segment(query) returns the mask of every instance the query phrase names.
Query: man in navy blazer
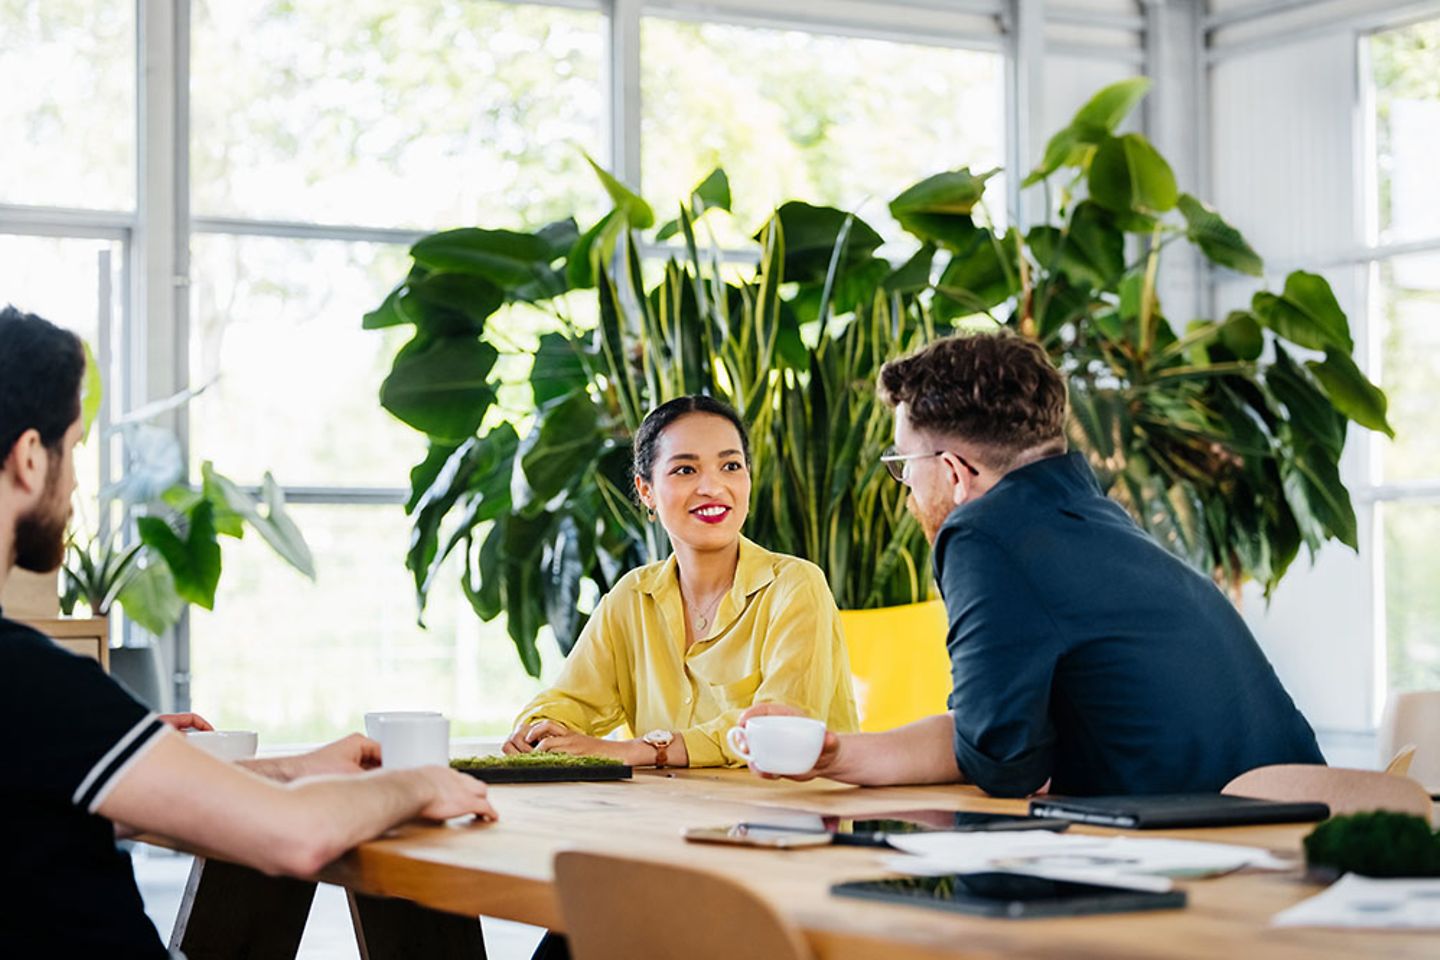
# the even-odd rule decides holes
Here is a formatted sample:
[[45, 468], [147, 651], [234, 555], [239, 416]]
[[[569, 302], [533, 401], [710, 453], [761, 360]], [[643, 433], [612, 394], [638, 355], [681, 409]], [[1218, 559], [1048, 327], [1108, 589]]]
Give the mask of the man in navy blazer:
[[[1023, 796], [1041, 789], [1072, 795], [1216, 792], [1234, 777], [1255, 767], [1281, 763], [1324, 763], [1314, 736], [1233, 605], [1212, 582], [1159, 545], [1101, 490], [1082, 454], [1066, 451], [1066, 383], [1037, 344], [1007, 332], [947, 338], [883, 367], [879, 381], [883, 397], [895, 407], [895, 445], [880, 458], [910, 490], [909, 507], [933, 544], [935, 572], [948, 613], [953, 686], [948, 712], [883, 733], [830, 736], [813, 774], [863, 784], [969, 782], [996, 796]], [[789, 710], [769, 705], [753, 708], [750, 715]]]

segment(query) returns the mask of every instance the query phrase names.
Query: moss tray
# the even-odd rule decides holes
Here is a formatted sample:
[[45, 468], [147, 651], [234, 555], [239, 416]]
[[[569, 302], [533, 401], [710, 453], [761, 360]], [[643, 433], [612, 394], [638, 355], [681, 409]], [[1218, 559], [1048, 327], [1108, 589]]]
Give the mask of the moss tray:
[[452, 760], [450, 765], [454, 769], [490, 783], [602, 781], [628, 779], [632, 778], [632, 768], [617, 760], [596, 756], [575, 756], [558, 753], [534, 752], [504, 756], [479, 756]]

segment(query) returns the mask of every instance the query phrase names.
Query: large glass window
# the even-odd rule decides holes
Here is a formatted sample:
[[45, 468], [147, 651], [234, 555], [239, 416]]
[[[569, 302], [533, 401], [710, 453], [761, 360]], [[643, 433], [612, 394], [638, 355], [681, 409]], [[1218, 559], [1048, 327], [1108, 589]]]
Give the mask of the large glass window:
[[[408, 330], [362, 331], [361, 316], [380, 302], [409, 266], [404, 242], [380, 243], [346, 225], [425, 230], [455, 226], [526, 227], [572, 213], [587, 221], [602, 213], [606, 198], [584, 156], [603, 157], [606, 115], [602, 77], [605, 25], [599, 12], [479, 0], [454, 2], [195, 0], [192, 30], [191, 209], [207, 230], [192, 236], [190, 382], [211, 384], [191, 405], [191, 461], [209, 460], [240, 483], [256, 483], [267, 469], [287, 488], [305, 488], [307, 503], [291, 510], [315, 552], [318, 580], [311, 585], [254, 543], [231, 548], [215, 613], [191, 618], [192, 703], [222, 722], [259, 730], [268, 741], [315, 741], [356, 728], [366, 709], [421, 707], [446, 710], [459, 733], [501, 733], [538, 683], [524, 675], [501, 620], [482, 625], [459, 594], [455, 572], [440, 577], [423, 629], [416, 624], [414, 587], [403, 565], [410, 521], [403, 512], [409, 469], [424, 456], [424, 438], [379, 407], [378, 390]], [[224, 233], [215, 218], [246, 220], [244, 235]], [[294, 222], [316, 225], [295, 239]]]
[[0, 115], [0, 128], [5, 146], [0, 151], [0, 203], [127, 211], [134, 206], [136, 165], [135, 0], [0, 0]]
[[[1367, 39], [1372, 116], [1372, 243], [1378, 251], [1369, 273], [1374, 372], [1389, 398], [1394, 441], [1379, 439], [1371, 480], [1382, 492], [1376, 541], [1383, 585], [1380, 598], [1389, 688], [1398, 690], [1440, 687], [1440, 620], [1438, 608], [1440, 508], [1434, 502], [1440, 482], [1440, 420], [1436, 413], [1435, 388], [1440, 382], [1440, 181], [1434, 177], [1434, 158], [1440, 151], [1440, 20], [1375, 34]], [[1406, 255], [1385, 256], [1385, 246], [1406, 244]]]
[[723, 242], [736, 239], [736, 231], [754, 232], [780, 200], [800, 199], [852, 209], [881, 229], [889, 223], [888, 202], [903, 189], [926, 175], [967, 165], [977, 170], [999, 166], [1003, 159], [1003, 59], [996, 53], [787, 31], [649, 18], [643, 22], [641, 71], [643, 107], [642, 146], [644, 191], [664, 215], [714, 166], [724, 166], [730, 178], [736, 213], [735, 228], [718, 237]]
[[192, 209], [199, 215], [433, 228], [456, 225], [536, 224], [601, 202], [581, 151], [603, 156], [601, 61], [604, 35], [598, 13], [482, 0], [464, 2], [371, 0], [196, 0], [192, 31]]

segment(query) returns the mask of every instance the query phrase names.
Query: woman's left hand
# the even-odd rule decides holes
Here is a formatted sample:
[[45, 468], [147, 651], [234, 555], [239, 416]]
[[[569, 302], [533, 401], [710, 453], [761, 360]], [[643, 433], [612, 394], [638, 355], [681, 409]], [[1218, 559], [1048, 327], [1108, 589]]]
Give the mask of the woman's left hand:
[[[653, 758], [654, 749], [637, 740], [612, 741], [572, 732], [545, 737], [535, 744], [535, 749], [572, 755], [602, 756], [621, 761], [630, 765], [643, 765]], [[643, 747], [649, 757], [642, 756], [637, 747]]]

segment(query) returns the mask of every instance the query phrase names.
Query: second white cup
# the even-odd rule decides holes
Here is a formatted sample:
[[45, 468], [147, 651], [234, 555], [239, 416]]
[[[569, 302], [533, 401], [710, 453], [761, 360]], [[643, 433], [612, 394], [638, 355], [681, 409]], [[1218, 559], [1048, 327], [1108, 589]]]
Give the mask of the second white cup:
[[412, 714], [408, 715], [390, 714], [377, 719], [375, 738], [380, 743], [382, 768], [393, 770], [433, 765], [446, 766], [449, 761], [449, 719], [439, 714]]
[[253, 731], [221, 730], [202, 731], [190, 730], [185, 733], [188, 742], [213, 755], [228, 761], [251, 758], [255, 756], [258, 744], [258, 734]]
[[374, 740], [379, 740], [379, 723], [388, 718], [419, 717], [439, 717], [443, 716], [440, 712], [434, 711], [372, 711], [364, 714], [364, 724], [366, 736]]
[[813, 768], [822, 751], [826, 728], [823, 722], [811, 718], [791, 716], [759, 716], [751, 719], [742, 727], [731, 727], [727, 733], [727, 740], [732, 750], [753, 768], [762, 772], [779, 775], [795, 775], [807, 772]]

